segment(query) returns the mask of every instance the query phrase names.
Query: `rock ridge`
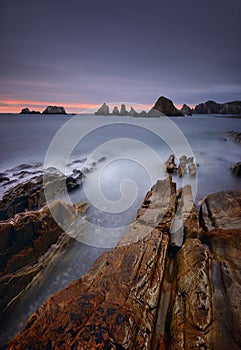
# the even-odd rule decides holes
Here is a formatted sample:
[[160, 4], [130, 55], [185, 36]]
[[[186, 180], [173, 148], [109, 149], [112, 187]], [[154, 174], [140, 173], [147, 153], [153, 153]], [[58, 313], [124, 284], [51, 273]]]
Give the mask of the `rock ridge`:
[[6, 349], [32, 348], [37, 349], [166, 349], [241, 349], [241, 308], [240, 304], [241, 282], [239, 277], [241, 242], [240, 236], [241, 228], [241, 191], [225, 191], [208, 195], [202, 202], [199, 212], [193, 202], [191, 187], [187, 185], [177, 190], [174, 182], [169, 178], [157, 182], [147, 194], [127, 234], [114, 249], [101, 255], [92, 266], [88, 273], [48, 299], [30, 318], [25, 329], [6, 345]]

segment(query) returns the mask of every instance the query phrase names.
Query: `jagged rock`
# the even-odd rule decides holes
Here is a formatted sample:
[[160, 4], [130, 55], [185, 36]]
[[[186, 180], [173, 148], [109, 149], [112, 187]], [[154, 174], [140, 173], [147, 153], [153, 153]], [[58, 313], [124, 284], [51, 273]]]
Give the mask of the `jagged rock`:
[[105, 102], [97, 111], [96, 113], [95, 111], [95, 115], [110, 115], [109, 108], [109, 107]]
[[184, 104], [183, 105], [180, 111], [181, 113], [181, 114], [189, 116], [193, 115], [192, 114], [192, 110], [188, 105]]
[[[105, 253], [97, 260], [87, 274], [47, 300], [40, 309], [31, 316], [25, 329], [4, 348], [11, 349], [33, 348], [38, 349], [52, 348], [93, 349], [164, 349], [177, 350], [198, 349], [239, 350], [241, 345], [241, 307], [240, 303], [241, 289], [240, 275], [241, 227], [241, 191], [228, 191], [212, 194], [203, 200], [199, 213], [200, 223], [189, 185], [177, 191], [170, 178], [157, 182], [147, 194], [128, 233], [113, 250]], [[176, 254], [169, 258], [168, 253], [169, 232], [174, 233], [175, 220], [181, 220], [184, 244], [176, 250]], [[2, 245], [7, 245], [8, 239], [3, 235]]]
[[241, 284], [239, 276], [241, 267], [240, 262], [241, 240], [240, 236], [241, 228], [241, 191], [224, 191], [208, 195], [200, 209], [200, 222], [204, 231], [203, 241], [208, 245], [213, 258], [210, 273], [213, 293], [212, 298], [213, 308], [212, 317], [213, 333], [210, 329], [210, 348], [223, 350], [228, 348], [233, 349], [240, 349], [241, 345], [241, 307], [240, 303], [241, 293]]
[[167, 97], [161, 96], [157, 101], [155, 104], [153, 108], [157, 110], [167, 116], [182, 116], [183, 114], [176, 108], [171, 100], [166, 98]]
[[126, 109], [126, 107], [123, 103], [121, 106], [120, 113], [120, 115], [124, 116], [128, 116], [129, 113], [128, 112]]
[[212, 290], [210, 280], [210, 263], [211, 257], [209, 251], [201, 243], [198, 239], [189, 239], [183, 246], [176, 257], [172, 287], [172, 292], [170, 301], [166, 331], [167, 335], [167, 349], [173, 350], [196, 349], [219, 349], [210, 346], [207, 332], [210, 330], [212, 323]]
[[[167, 231], [170, 226], [173, 217], [175, 204], [175, 185], [169, 179], [158, 182], [148, 194], [143, 203], [143, 212], [139, 211], [137, 220], [129, 235], [114, 249], [110, 252], [104, 253], [96, 262], [87, 274], [50, 298], [37, 312], [32, 315], [28, 322], [27, 328], [22, 332], [9, 344], [7, 348], [32, 347], [42, 349], [49, 347], [54, 348], [63, 347], [85, 349], [109, 348], [114, 349], [145, 349], [152, 348], [152, 342], [154, 341], [155, 327], [161, 290], [161, 286], [167, 257], [168, 237]], [[162, 214], [159, 218], [152, 214], [158, 207]], [[148, 230], [143, 236], [141, 228], [145, 226]], [[141, 235], [136, 238], [136, 233]]]
[[166, 169], [169, 174], [172, 174], [176, 172], [177, 168], [175, 162], [175, 157], [174, 155], [170, 155], [166, 163]]
[[189, 157], [187, 160], [188, 171], [189, 175], [193, 177], [194, 176], [196, 175], [197, 169], [195, 164], [194, 163], [194, 159], [193, 157]]
[[152, 109], [148, 111], [147, 114], [148, 117], [160, 117], [165, 116], [163, 113], [154, 108], [150, 108]]
[[[38, 209], [45, 205], [46, 202], [44, 192], [43, 179], [43, 175], [33, 177], [31, 180], [28, 180], [15, 186], [8, 191], [3, 197], [0, 201], [0, 220], [5, 220], [12, 217], [17, 213], [23, 212], [25, 210], [31, 210]], [[56, 169], [54, 169], [53, 173], [45, 173], [44, 178], [45, 190], [51, 191], [53, 198], [59, 195], [65, 190], [66, 185], [69, 192], [79, 186], [80, 177], [75, 179], [71, 176], [67, 177], [60, 173], [56, 173]]]
[[241, 218], [240, 214], [241, 200], [241, 191], [223, 191], [221, 192], [215, 193], [208, 195], [201, 207], [200, 212], [200, 217], [202, 226], [206, 232], [207, 231], [212, 232], [218, 230], [232, 230], [241, 228]]
[[187, 157], [184, 155], [182, 155], [179, 159], [178, 174], [179, 177], [183, 177], [187, 172], [186, 165], [187, 167]]
[[235, 142], [239, 144], [241, 144], [241, 132], [233, 131], [229, 131], [228, 134], [229, 137]]
[[113, 109], [112, 114], [113, 115], [119, 116], [120, 114], [119, 110], [117, 106], [116, 105]]
[[35, 110], [30, 111], [29, 108], [24, 108], [24, 110], [23, 108], [19, 114], [40, 114], [40, 112], [39, 111], [35, 111]]
[[[12, 304], [13, 305], [21, 295], [28, 284], [32, 281], [33, 277], [45, 267], [46, 267], [49, 261], [47, 252], [50, 248], [52, 244], [56, 244], [49, 255], [53, 256], [53, 251], [60, 247], [60, 245], [66, 244], [70, 241], [70, 237], [66, 235], [57, 243], [63, 231], [52, 217], [51, 212], [58, 213], [62, 218], [63, 222], [74, 217], [75, 213], [74, 209], [70, 205], [57, 201], [48, 206], [46, 206], [38, 211], [34, 212], [25, 212], [17, 215], [12, 219], [4, 222], [0, 222], [0, 319]], [[38, 259], [45, 254], [45, 259]]]
[[241, 101], [236, 101], [224, 103], [221, 104], [214, 101], [207, 101], [207, 102], [199, 104], [195, 106], [194, 113], [199, 114], [241, 114]]
[[128, 114], [132, 116], [138, 116], [139, 115], [137, 111], [136, 113], [136, 111], [131, 105], [131, 108]]
[[241, 175], [241, 162], [238, 162], [233, 166], [232, 171], [234, 175], [240, 177]]
[[10, 181], [9, 177], [7, 177], [7, 174], [1, 173], [0, 176], [0, 184], [4, 182], [6, 182]]
[[144, 117], [148, 116], [147, 115], [147, 112], [144, 110], [140, 112], [139, 115], [139, 116]]
[[67, 114], [64, 107], [60, 106], [49, 106], [41, 113], [45, 115], [52, 114]]

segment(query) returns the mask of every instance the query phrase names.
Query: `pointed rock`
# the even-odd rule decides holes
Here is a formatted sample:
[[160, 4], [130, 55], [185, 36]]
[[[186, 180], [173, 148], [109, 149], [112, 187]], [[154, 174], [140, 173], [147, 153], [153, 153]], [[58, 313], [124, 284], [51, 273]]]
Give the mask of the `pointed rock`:
[[96, 113], [95, 111], [95, 115], [101, 115], [105, 116], [106, 115], [110, 115], [109, 108], [109, 107], [105, 102], [97, 111]]
[[117, 106], [116, 105], [113, 109], [112, 114], [113, 115], [119, 116], [120, 114], [119, 110]]

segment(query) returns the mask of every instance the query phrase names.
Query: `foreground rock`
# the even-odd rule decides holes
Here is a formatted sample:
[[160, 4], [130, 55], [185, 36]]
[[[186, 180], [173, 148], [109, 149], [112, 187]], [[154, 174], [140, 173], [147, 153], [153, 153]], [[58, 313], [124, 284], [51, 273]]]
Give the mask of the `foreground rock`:
[[238, 162], [233, 166], [232, 171], [232, 172], [235, 176], [240, 177], [241, 177], [241, 162]]
[[229, 131], [228, 134], [229, 138], [236, 143], [241, 144], [241, 132], [233, 131]]
[[[5, 312], [16, 302], [23, 292], [26, 287], [41, 270], [46, 267], [49, 261], [61, 246], [68, 244], [71, 238], [65, 235], [61, 238], [62, 230], [52, 217], [51, 211], [61, 216], [63, 222], [68, 219], [74, 218], [75, 212], [71, 206], [58, 201], [51, 204], [50, 209], [47, 207], [35, 212], [27, 212], [15, 215], [14, 219], [0, 222], [0, 318], [4, 316]], [[55, 244], [54, 248], [50, 250], [51, 244]], [[39, 259], [44, 256], [44, 259]]]
[[241, 307], [240, 303], [241, 289], [240, 273], [241, 229], [241, 191], [227, 191], [209, 195], [202, 203], [199, 216], [193, 202], [190, 185], [176, 191], [175, 185], [169, 178], [157, 182], [147, 194], [128, 233], [112, 251], [103, 254], [95, 263], [87, 274], [47, 300], [39, 310], [31, 316], [26, 327], [6, 348], [11, 349], [33, 348], [38, 349], [161, 349], [213, 349], [218, 350], [241, 349]]
[[[61, 194], [67, 188], [68, 192], [76, 188], [80, 185], [81, 177], [81, 173], [76, 179], [71, 176], [67, 177], [60, 173], [51, 172], [45, 175], [44, 175], [36, 176], [31, 179], [19, 184], [12, 188], [5, 194], [0, 202], [0, 220], [5, 220], [12, 217], [16, 214], [24, 211], [25, 210], [35, 210], [43, 207], [46, 203], [44, 187], [46, 191], [51, 191], [53, 198]], [[43, 176], [44, 176], [44, 183], [43, 185]]]
[[147, 196], [137, 216], [137, 220], [131, 229], [128, 236], [113, 251], [103, 254], [92, 267], [88, 274], [71, 284], [65, 289], [56, 294], [45, 303], [29, 320], [27, 327], [10, 345], [19, 350], [23, 345], [27, 348], [43, 349], [47, 348], [98, 349], [108, 348], [113, 349], [144, 349], [151, 348], [157, 315], [161, 286], [167, 257], [168, 239], [168, 228], [174, 215], [175, 199], [175, 185], [168, 180], [163, 183], [159, 182]]
[[171, 100], [163, 96], [161, 96], [157, 101], [154, 106], [153, 108], [167, 116], [182, 116], [183, 114], [176, 108]]
[[45, 115], [52, 114], [67, 114], [64, 107], [60, 106], [49, 106], [41, 113]]

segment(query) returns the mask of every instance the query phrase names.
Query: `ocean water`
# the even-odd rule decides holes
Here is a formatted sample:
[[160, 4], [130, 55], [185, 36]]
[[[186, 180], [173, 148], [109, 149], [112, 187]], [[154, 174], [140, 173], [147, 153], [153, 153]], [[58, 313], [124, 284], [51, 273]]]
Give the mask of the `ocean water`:
[[[195, 179], [187, 175], [183, 178], [173, 177], [179, 187], [191, 183], [196, 203], [209, 193], [229, 189], [241, 189], [241, 179], [234, 176], [230, 168], [241, 159], [241, 146], [228, 139], [228, 131], [235, 130], [241, 132], [241, 119], [212, 116], [202, 116], [167, 118], [150, 118], [106, 117], [86, 115], [64, 116], [0, 115], [0, 140], [1, 144], [0, 171], [14, 181], [21, 181], [16, 174], [19, 170], [18, 165], [25, 164], [22, 169], [29, 170], [28, 165], [34, 165], [36, 171], [52, 166], [67, 174], [80, 170], [85, 174], [82, 187], [71, 194], [68, 200], [76, 203], [86, 198], [90, 203], [89, 218], [93, 225], [100, 228], [100, 234], [104, 237], [99, 241], [89, 240], [90, 234], [87, 229], [81, 240], [77, 242], [66, 252], [61, 257], [56, 265], [51, 267], [39, 282], [32, 286], [14, 308], [1, 331], [2, 343], [10, 338], [23, 327], [29, 315], [49, 296], [86, 272], [93, 261], [104, 251], [112, 247], [117, 243], [119, 236], [111, 238], [108, 234], [118, 228], [124, 229], [133, 220], [135, 213], [146, 193], [157, 180], [166, 177], [165, 162], [170, 154], [175, 154], [176, 158], [185, 155], [194, 157], [198, 171]], [[1, 195], [10, 187], [1, 183]]]

